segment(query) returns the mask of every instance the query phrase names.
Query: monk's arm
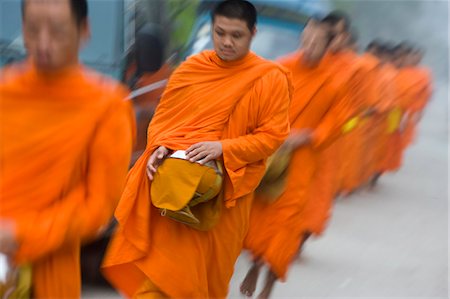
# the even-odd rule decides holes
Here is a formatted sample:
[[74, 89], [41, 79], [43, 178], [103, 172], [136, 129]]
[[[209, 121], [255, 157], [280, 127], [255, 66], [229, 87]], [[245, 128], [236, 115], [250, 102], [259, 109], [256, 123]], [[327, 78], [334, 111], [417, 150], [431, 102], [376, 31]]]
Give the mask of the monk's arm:
[[290, 100], [290, 94], [288, 80], [286, 76], [272, 73], [267, 75], [259, 82], [260, 86], [255, 87], [260, 91], [259, 98], [254, 99], [259, 102], [259, 111], [252, 111], [249, 113], [257, 113], [257, 127], [249, 134], [235, 138], [222, 140], [223, 154], [225, 162], [230, 161], [234, 161], [231, 167], [236, 169], [241, 167], [264, 159], [271, 155], [284, 141], [289, 133], [289, 117], [288, 112]]
[[355, 115], [355, 110], [352, 106], [353, 96], [349, 91], [335, 94], [331, 105], [322, 118], [319, 124], [315, 129], [313, 133], [311, 142], [314, 148], [320, 149], [325, 148], [333, 143], [336, 139], [340, 137], [342, 133], [342, 128], [346, 121], [348, 121], [351, 117]]
[[97, 231], [103, 226], [108, 224], [119, 200], [124, 186], [131, 154], [134, 134], [134, 117], [131, 108], [127, 102], [119, 102], [117, 107], [110, 108], [110, 115], [104, 119], [102, 126], [99, 126], [97, 134], [91, 145], [90, 154], [91, 155], [87, 177], [87, 195], [84, 202], [84, 206], [80, 208], [87, 212], [82, 214], [79, 220], [78, 229], [83, 241], [98, 236]]
[[21, 223], [17, 223], [16, 237], [19, 245], [15, 258], [19, 263], [32, 261], [64, 246], [72, 244], [79, 244], [94, 238], [100, 234], [102, 228], [108, 225], [123, 188], [131, 154], [134, 124], [131, 108], [127, 102], [118, 101], [107, 112], [99, 123], [97, 130], [89, 148], [87, 172], [83, 180], [66, 195], [45, 210], [37, 211], [26, 220]]

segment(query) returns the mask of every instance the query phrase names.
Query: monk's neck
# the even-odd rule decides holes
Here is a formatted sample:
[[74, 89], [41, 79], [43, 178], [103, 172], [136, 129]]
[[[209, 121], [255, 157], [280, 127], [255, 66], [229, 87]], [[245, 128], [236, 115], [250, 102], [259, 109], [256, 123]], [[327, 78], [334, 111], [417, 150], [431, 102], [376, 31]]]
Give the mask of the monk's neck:
[[322, 59], [317, 61], [311, 61], [305, 58], [303, 50], [299, 50], [301, 51], [298, 53], [297, 67], [301, 69], [310, 70], [318, 69], [321, 63]]
[[235, 60], [227, 61], [229, 60], [224, 60], [218, 56], [216, 52], [214, 50], [211, 57], [213, 61], [218, 65], [222, 67], [238, 67], [244, 65], [249, 62], [254, 55], [253, 53], [249, 51], [246, 55], [239, 59]]
[[44, 70], [39, 68], [30, 60], [31, 69], [31, 73], [34, 77], [36, 79], [43, 81], [50, 81], [52, 82], [69, 80], [74, 78], [80, 75], [81, 68], [82, 68], [80, 64], [76, 63], [60, 68], [53, 70]]
[[320, 61], [309, 61], [305, 59], [301, 59], [299, 63], [302, 68], [309, 69], [317, 69], [319, 67], [320, 63]]

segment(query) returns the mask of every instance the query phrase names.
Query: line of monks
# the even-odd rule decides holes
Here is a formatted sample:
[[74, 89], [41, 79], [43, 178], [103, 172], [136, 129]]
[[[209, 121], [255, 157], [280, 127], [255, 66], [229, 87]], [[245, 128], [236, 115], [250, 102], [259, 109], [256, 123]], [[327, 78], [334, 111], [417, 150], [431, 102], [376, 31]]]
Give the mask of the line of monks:
[[[118, 224], [102, 265], [104, 276], [124, 296], [130, 298], [226, 298], [235, 263], [242, 250], [248, 250], [253, 257], [253, 264], [240, 288], [245, 296], [253, 296], [261, 267], [266, 266], [269, 270], [260, 298], [269, 298], [274, 282], [286, 279], [289, 266], [301, 252], [302, 245], [311, 235], [320, 236], [325, 230], [334, 198], [339, 194], [348, 194], [367, 184], [374, 186], [381, 174], [399, 169], [404, 151], [414, 140], [417, 126], [431, 94], [430, 73], [419, 65], [423, 53], [405, 43], [394, 46], [374, 41], [362, 55], [355, 52], [355, 39], [350, 32], [350, 20], [343, 14], [335, 11], [322, 19], [310, 18], [302, 34], [300, 49], [274, 62], [263, 59], [249, 50], [256, 31], [257, 9], [247, 0], [220, 1], [211, 13], [214, 48], [188, 58], [173, 73], [148, 129], [147, 148], [127, 174], [127, 165], [130, 159], [134, 132], [133, 118], [125, 89], [119, 84], [81, 66], [78, 60], [78, 51], [89, 35], [86, 0], [68, 0], [55, 2], [26, 0], [23, 9], [24, 38], [29, 57], [25, 62], [2, 69], [0, 80], [0, 196], [0, 253], [7, 256], [16, 276], [15, 298], [79, 298], [81, 294], [79, 256], [80, 246], [98, 236], [114, 215]], [[282, 165], [282, 174], [276, 184], [263, 186], [272, 169]]]
[[[309, 237], [322, 235], [330, 218], [334, 199], [338, 196], [348, 196], [361, 187], [373, 188], [383, 173], [396, 172], [401, 166], [405, 149], [414, 142], [418, 123], [429, 100], [432, 92], [430, 72], [419, 64], [423, 55], [422, 51], [404, 43], [394, 45], [377, 41], [371, 42], [363, 54], [356, 53], [356, 40], [350, 31], [348, 18], [340, 12], [333, 12], [321, 20], [310, 19], [302, 35], [302, 46], [300, 51], [282, 58], [278, 62], [290, 70], [293, 76], [294, 91], [290, 109], [291, 132], [285, 144], [294, 148], [287, 174], [284, 191], [277, 199], [269, 199], [265, 193], [257, 194], [252, 208], [249, 231], [245, 240], [245, 246], [255, 259], [241, 286], [242, 295], [253, 296], [260, 270], [265, 264], [269, 268], [264, 287], [258, 298], [268, 298], [276, 279], [285, 280], [289, 266], [300, 254], [302, 246]], [[315, 59], [311, 56], [314, 50], [319, 51]], [[327, 32], [332, 35], [331, 41], [326, 39]], [[311, 49], [310, 45], [324, 50]], [[320, 41], [313, 45], [316, 38]]]

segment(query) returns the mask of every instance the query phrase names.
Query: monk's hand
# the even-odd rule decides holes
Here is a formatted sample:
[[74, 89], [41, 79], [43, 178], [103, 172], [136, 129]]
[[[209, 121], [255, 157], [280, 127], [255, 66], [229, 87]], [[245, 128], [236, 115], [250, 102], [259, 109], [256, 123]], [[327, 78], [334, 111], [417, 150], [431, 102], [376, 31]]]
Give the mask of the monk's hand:
[[404, 133], [404, 132], [406, 129], [408, 122], [409, 118], [409, 114], [407, 113], [405, 113], [402, 118], [400, 122], [399, 127], [398, 129], [400, 133]]
[[294, 150], [300, 147], [308, 144], [311, 142], [312, 136], [313, 131], [310, 129], [301, 129], [299, 130], [291, 130], [290, 134], [282, 146], [282, 149], [293, 150]]
[[366, 109], [363, 114], [364, 117], [368, 117], [372, 116], [376, 113], [376, 109], [372, 107], [370, 107]]
[[422, 112], [417, 112], [413, 114], [412, 117], [412, 121], [416, 124], [418, 124], [422, 118]]
[[166, 147], [162, 146], [160, 146], [152, 153], [147, 163], [147, 167], [146, 171], [149, 178], [152, 181], [157, 170], [157, 169], [162, 163], [169, 153], [169, 151]]
[[222, 148], [222, 143], [219, 141], [211, 141], [209, 142], [203, 142], [197, 143], [193, 145], [186, 150], [186, 155], [187, 159], [191, 162], [198, 162], [201, 164], [203, 164], [216, 159], [220, 157], [223, 153]]
[[9, 256], [13, 255], [16, 251], [18, 247], [17, 242], [15, 236], [15, 224], [13, 221], [7, 220], [0, 220], [0, 252]]

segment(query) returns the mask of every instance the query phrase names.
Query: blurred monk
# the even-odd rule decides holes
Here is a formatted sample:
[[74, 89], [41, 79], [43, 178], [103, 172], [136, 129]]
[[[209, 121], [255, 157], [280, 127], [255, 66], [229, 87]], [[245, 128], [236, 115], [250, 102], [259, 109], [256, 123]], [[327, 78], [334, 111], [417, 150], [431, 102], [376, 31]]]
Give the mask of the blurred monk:
[[423, 52], [419, 49], [414, 49], [406, 55], [405, 68], [403, 71], [406, 81], [409, 81], [408, 99], [406, 104], [406, 113], [404, 117], [405, 125], [404, 131], [402, 135], [402, 145], [404, 150], [413, 143], [416, 137], [416, 132], [418, 123], [422, 117], [425, 108], [432, 94], [432, 85], [431, 72], [426, 68], [419, 65], [423, 57]]
[[31, 267], [32, 277], [32, 298], [79, 298], [81, 294], [80, 259], [80, 245], [98, 236], [109, 223], [123, 188], [131, 154], [134, 123], [130, 104], [124, 100], [127, 95], [126, 89], [117, 83], [83, 67], [78, 60], [79, 49], [88, 38], [87, 0], [69, 0], [47, 1], [25, 0], [23, 4], [23, 35], [28, 58], [24, 63], [7, 67], [1, 71], [0, 84], [0, 136], [1, 141], [0, 162], [0, 192], [1, 196], [0, 215], [0, 253], [7, 254], [15, 268], [23, 269]]
[[[125, 190], [115, 214], [119, 224], [104, 261], [104, 272], [108, 280], [125, 296], [136, 298], [226, 298], [236, 259], [241, 251], [248, 226], [253, 193], [265, 172], [265, 161], [283, 142], [289, 134], [289, 107], [291, 87], [287, 70], [278, 65], [263, 59], [248, 50], [256, 31], [256, 9], [250, 2], [241, 0], [229, 0], [218, 3], [212, 14], [212, 37], [214, 44], [214, 51], [205, 51], [188, 59], [172, 75], [148, 130], [148, 141], [146, 150], [129, 173]], [[195, 209], [190, 203], [181, 210], [159, 209], [165, 191], [177, 195], [168, 199], [168, 204], [175, 206], [177, 200], [185, 195], [186, 186], [195, 174], [186, 170], [204, 167], [211, 164], [223, 166], [223, 183], [221, 192], [215, 200], [218, 204], [212, 214], [220, 212], [220, 217], [215, 224], [207, 229], [200, 229], [192, 223], [177, 221], [166, 214], [167, 210], [179, 220], [184, 216], [191, 219]], [[176, 177], [180, 178], [180, 185], [163, 185]], [[183, 164], [183, 168], [170, 168], [175, 163]], [[158, 180], [169, 173], [173, 173], [164, 181]], [[198, 205], [203, 207], [212, 200]], [[190, 194], [197, 193], [195, 187]], [[197, 219], [202, 224], [202, 219]]]
[[304, 223], [306, 207], [309, 199], [307, 193], [317, 169], [318, 158], [320, 150], [329, 144], [329, 140], [334, 137], [334, 130], [339, 127], [336, 120], [341, 114], [339, 103], [336, 90], [331, 83], [331, 74], [322, 62], [331, 38], [328, 28], [316, 20], [312, 19], [308, 22], [302, 37], [302, 49], [281, 59], [281, 64], [287, 67], [293, 74], [294, 94], [290, 109], [290, 121], [292, 130], [283, 147], [292, 151], [291, 161], [287, 171], [287, 177], [284, 192], [272, 203], [265, 202], [263, 198], [256, 197], [251, 213], [249, 232], [245, 241], [245, 248], [249, 250], [253, 256], [254, 262], [243, 282], [240, 289], [241, 293], [247, 296], [253, 296], [261, 267], [266, 263], [269, 269], [264, 288], [257, 298], [268, 298], [277, 279], [285, 280], [289, 266], [297, 254], [301, 244], [309, 234]]

